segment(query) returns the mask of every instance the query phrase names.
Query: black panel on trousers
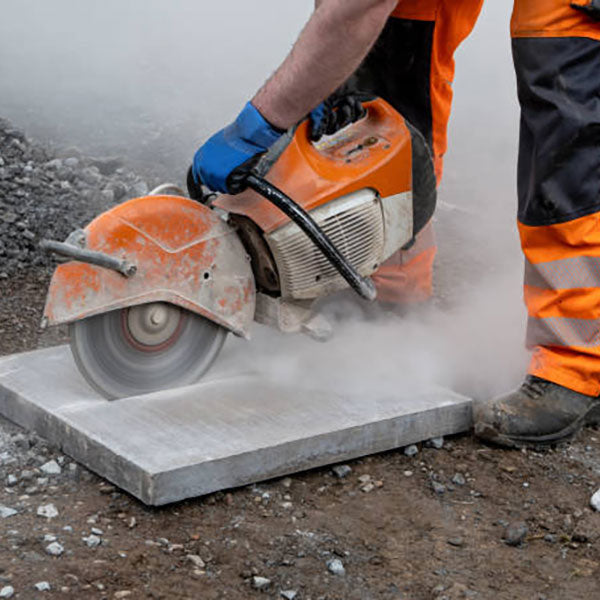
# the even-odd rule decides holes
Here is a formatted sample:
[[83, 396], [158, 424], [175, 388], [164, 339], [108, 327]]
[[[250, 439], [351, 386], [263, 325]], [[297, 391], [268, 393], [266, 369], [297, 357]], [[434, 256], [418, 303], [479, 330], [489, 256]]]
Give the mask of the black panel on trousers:
[[587, 38], [568, 37], [564, 38], [517, 38], [512, 41], [519, 96], [522, 110], [518, 172], [519, 207], [518, 218], [523, 224], [534, 226], [555, 224], [568, 221], [600, 211], [600, 42]]
[[375, 45], [349, 83], [353, 88], [379, 96], [388, 102], [422, 133], [432, 146], [432, 117], [430, 93], [430, 79], [432, 48], [435, 22], [390, 18]]

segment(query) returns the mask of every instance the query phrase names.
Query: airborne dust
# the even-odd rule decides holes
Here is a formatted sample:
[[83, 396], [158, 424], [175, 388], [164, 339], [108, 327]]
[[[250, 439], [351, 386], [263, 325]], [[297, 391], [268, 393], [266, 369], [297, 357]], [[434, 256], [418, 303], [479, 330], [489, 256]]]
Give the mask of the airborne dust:
[[[0, 113], [31, 134], [60, 146], [76, 146], [88, 154], [125, 156], [137, 170], [181, 182], [195, 147], [213, 131], [229, 121], [284, 56], [310, 11], [311, 1], [283, 2], [276, 0], [242, 1], [143, 0], [88, 2], [77, 0], [21, 0], [4, 3], [0, 32]], [[433, 382], [481, 397], [502, 391], [519, 382], [527, 363], [523, 345], [525, 315], [521, 300], [522, 267], [514, 218], [516, 210], [515, 174], [518, 116], [508, 30], [509, 6], [489, 2], [472, 37], [458, 50], [454, 111], [450, 128], [450, 145], [436, 219], [438, 237], [437, 302], [393, 320], [359, 321], [360, 312], [353, 307], [331, 343], [319, 344], [300, 336], [288, 338], [257, 327], [251, 351], [243, 354], [244, 367], [262, 370], [267, 376], [294, 381], [311, 379], [336, 389], [390, 394], [402, 389], [417, 390]]]

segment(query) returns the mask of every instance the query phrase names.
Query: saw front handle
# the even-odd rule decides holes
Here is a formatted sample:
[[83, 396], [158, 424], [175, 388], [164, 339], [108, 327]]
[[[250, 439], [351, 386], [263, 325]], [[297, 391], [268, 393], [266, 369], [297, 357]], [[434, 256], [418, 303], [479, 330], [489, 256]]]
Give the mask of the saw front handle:
[[346, 259], [323, 231], [306, 211], [278, 188], [251, 171], [246, 178], [246, 184], [286, 214], [292, 221], [298, 225], [324, 255], [339, 273], [360, 296], [369, 301], [376, 300], [377, 292], [375, 286], [369, 277], [362, 277]]

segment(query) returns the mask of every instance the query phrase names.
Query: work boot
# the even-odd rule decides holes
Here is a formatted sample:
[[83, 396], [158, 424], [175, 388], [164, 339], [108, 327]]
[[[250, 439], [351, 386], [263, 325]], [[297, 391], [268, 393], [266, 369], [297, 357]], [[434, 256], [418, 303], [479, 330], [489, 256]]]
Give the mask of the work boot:
[[600, 399], [579, 393], [549, 381], [528, 374], [520, 388], [513, 392], [486, 402], [475, 403], [473, 409], [475, 435], [485, 441], [510, 448], [537, 447], [555, 444], [568, 440], [586, 424], [597, 424], [600, 420]]

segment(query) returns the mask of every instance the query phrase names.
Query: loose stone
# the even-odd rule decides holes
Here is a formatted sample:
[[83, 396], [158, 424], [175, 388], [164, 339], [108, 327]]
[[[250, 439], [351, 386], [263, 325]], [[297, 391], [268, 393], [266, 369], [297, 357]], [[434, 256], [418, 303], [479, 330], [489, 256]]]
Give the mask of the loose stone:
[[456, 473], [453, 477], [452, 479], [452, 483], [459, 486], [463, 486], [466, 484], [466, 480], [464, 476], [460, 473]]
[[44, 517], [50, 519], [57, 517], [59, 513], [54, 504], [51, 503], [46, 505], [40, 505], [37, 510], [37, 516]]
[[597, 511], [600, 511], [600, 488], [591, 498], [590, 503], [593, 509]]
[[52, 590], [50, 584], [46, 581], [42, 581], [35, 584], [34, 583], [34, 588], [38, 591], [42, 592], [44, 591], [48, 591]]
[[434, 480], [434, 481], [431, 482], [431, 486], [433, 490], [436, 494], [441, 495], [445, 493], [446, 491], [446, 487], [442, 484]]
[[349, 465], [343, 464], [345, 465], [337, 465], [332, 468], [332, 471], [337, 478], [342, 479], [348, 476], [352, 471], [351, 467]]
[[0, 591], [0, 598], [4, 599], [7, 598], [11, 598], [14, 594], [14, 588], [11, 586], [4, 586]]
[[82, 541], [90, 548], [94, 548], [98, 547], [101, 543], [102, 541], [100, 537], [96, 535], [92, 534], [90, 535], [82, 538]]
[[267, 578], [259, 576], [253, 576], [252, 579], [252, 587], [259, 590], [267, 588], [271, 583], [271, 580]]
[[411, 457], [417, 455], [419, 450], [417, 446], [413, 444], [408, 446], [404, 448], [404, 453], [406, 456]]
[[513, 546], [517, 546], [523, 543], [528, 533], [528, 529], [527, 525], [523, 522], [516, 522], [508, 525], [505, 531], [504, 536], [504, 540], [507, 545]]
[[444, 444], [444, 438], [442, 437], [437, 437], [429, 440], [427, 443], [428, 446], [438, 450], [443, 448]]
[[43, 472], [48, 475], [59, 475], [62, 470], [58, 463], [54, 460], [50, 460], [41, 466], [40, 469]]
[[13, 516], [17, 514], [18, 511], [9, 507], [2, 505], [0, 505], [0, 518], [5, 519]]
[[59, 543], [58, 542], [54, 542], [46, 546], [45, 550], [47, 554], [54, 556], [58, 556], [62, 555], [64, 551], [64, 547]]
[[327, 566], [328, 570], [334, 575], [341, 576], [345, 575], [345, 567], [340, 559], [335, 558], [328, 561]]
[[205, 563], [201, 557], [197, 555], [187, 555], [186, 558], [189, 562], [193, 564], [193, 566], [199, 569], [204, 569], [205, 567]]

